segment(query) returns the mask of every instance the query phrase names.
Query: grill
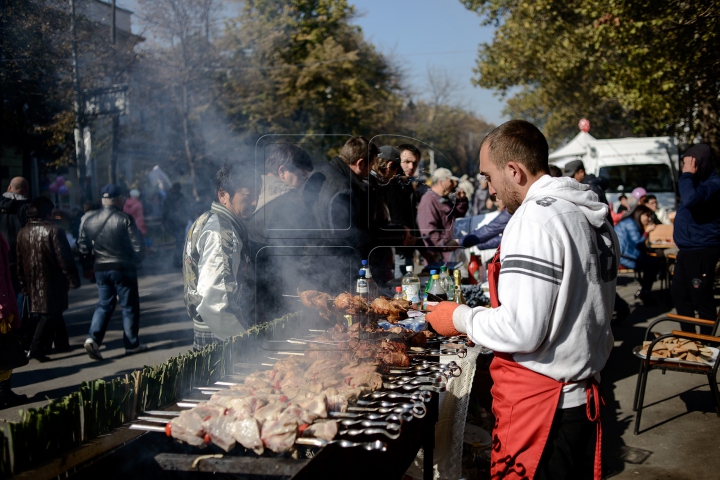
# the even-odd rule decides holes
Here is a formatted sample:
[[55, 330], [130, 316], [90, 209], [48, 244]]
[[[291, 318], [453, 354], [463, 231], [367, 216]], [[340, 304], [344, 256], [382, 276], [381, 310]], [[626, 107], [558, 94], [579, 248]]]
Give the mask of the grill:
[[[455, 362], [441, 363], [439, 356], [450, 355], [464, 357], [467, 352], [464, 338], [435, 337], [426, 347], [410, 349], [411, 364], [406, 367], [391, 367], [384, 370], [382, 387], [353, 399], [344, 412], [329, 412], [330, 419], [338, 421], [339, 431], [334, 440], [330, 441], [301, 437], [296, 438], [294, 453], [275, 454], [267, 451], [260, 456], [238, 445], [228, 453], [213, 445], [201, 450], [178, 442], [165, 436], [165, 423], [185, 409], [191, 408], [218, 392], [243, 382], [251, 373], [271, 369], [278, 360], [296, 355], [304, 355], [309, 347], [318, 349], [318, 342], [313, 339], [325, 330], [327, 323], [311, 324], [313, 315], [296, 314], [287, 324], [270, 326], [263, 340], [250, 344], [246, 342], [231, 352], [232, 372], [212, 385], [195, 387], [189, 395], [165, 410], [149, 410], [140, 414], [130, 428], [159, 433], [148, 433], [136, 442], [152, 441], [160, 452], [153, 458], [165, 472], [210, 472], [256, 478], [280, 479], [355, 478], [400, 478], [415, 458], [419, 449], [424, 448], [424, 475], [426, 479], [433, 478], [433, 453], [438, 412], [439, 393], [445, 390], [449, 381], [463, 372]], [[379, 341], [389, 335], [363, 332], [361, 336]], [[352, 345], [327, 345], [328, 349], [351, 349]]]

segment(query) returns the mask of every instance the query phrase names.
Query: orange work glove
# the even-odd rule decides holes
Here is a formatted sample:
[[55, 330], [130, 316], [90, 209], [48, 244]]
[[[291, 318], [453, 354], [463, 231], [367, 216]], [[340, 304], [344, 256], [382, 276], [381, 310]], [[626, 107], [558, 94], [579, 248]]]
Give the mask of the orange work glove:
[[431, 325], [434, 330], [439, 334], [445, 336], [453, 336], [461, 334], [455, 327], [453, 323], [453, 314], [455, 310], [459, 305], [456, 302], [444, 301], [434, 306], [428, 305], [428, 310], [432, 313], [428, 313], [425, 318]]

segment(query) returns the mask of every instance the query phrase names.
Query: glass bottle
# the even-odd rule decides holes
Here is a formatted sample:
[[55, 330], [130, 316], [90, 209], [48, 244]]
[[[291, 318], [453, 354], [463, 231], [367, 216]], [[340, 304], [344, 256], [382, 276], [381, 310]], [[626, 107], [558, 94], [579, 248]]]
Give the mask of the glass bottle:
[[448, 300], [453, 301], [454, 294], [453, 281], [448, 272], [448, 268], [445, 266], [441, 266], [439, 276], [441, 286], [448, 296]]
[[459, 269], [455, 269], [453, 273], [454, 277], [454, 301], [459, 304], [465, 305], [466, 301], [462, 292], [461, 283], [461, 273]]
[[420, 304], [420, 299], [419, 295], [420, 291], [420, 280], [418, 276], [414, 274], [413, 270], [413, 266], [406, 266], [406, 275], [402, 279], [402, 288], [405, 298], [415, 305]]

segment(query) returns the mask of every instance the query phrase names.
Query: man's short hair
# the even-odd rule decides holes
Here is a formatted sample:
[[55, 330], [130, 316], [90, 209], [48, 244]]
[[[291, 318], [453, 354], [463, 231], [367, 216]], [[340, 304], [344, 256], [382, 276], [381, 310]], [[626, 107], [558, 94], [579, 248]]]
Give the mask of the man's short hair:
[[280, 166], [284, 166], [292, 171], [297, 169], [309, 172], [313, 170], [312, 160], [308, 153], [298, 145], [289, 143], [277, 143], [269, 146], [267, 156], [265, 162], [266, 173], [277, 175]]
[[224, 191], [230, 194], [231, 198], [235, 193], [244, 188], [248, 188], [252, 192], [257, 190], [256, 184], [255, 171], [253, 167], [249, 165], [240, 163], [226, 163], [217, 173], [215, 177], [215, 183], [217, 192]]
[[657, 197], [654, 195], [650, 194], [645, 197], [645, 203], [647, 203], [651, 200], [657, 200]]
[[503, 168], [512, 160], [525, 166], [531, 175], [535, 175], [539, 173], [549, 173], [548, 155], [549, 151], [547, 140], [536, 126], [524, 120], [511, 120], [499, 126], [489, 133], [481, 143], [480, 148], [487, 145], [492, 159], [498, 168]]
[[378, 147], [370, 142], [367, 138], [361, 136], [351, 138], [346, 142], [339, 153], [339, 156], [347, 165], [354, 164], [358, 159], [363, 158], [370, 161], [378, 155], [379, 151]]
[[416, 157], [418, 161], [421, 159], [421, 153], [419, 149], [415, 146], [410, 144], [402, 144], [396, 147], [400, 154], [401, 154], [405, 151], [409, 151]]
[[555, 165], [549, 165], [549, 173], [551, 177], [557, 177], [555, 178], [562, 177], [563, 173], [561, 169]]
[[52, 213], [54, 207], [54, 203], [48, 198], [44, 196], [39, 196], [30, 202], [30, 204], [27, 209], [27, 216], [30, 218], [38, 218], [43, 219]]

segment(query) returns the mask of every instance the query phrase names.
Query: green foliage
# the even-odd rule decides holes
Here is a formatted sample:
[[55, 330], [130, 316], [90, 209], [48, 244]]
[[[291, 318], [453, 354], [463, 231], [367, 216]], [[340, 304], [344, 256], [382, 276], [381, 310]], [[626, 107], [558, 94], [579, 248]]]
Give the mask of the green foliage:
[[556, 145], [576, 133], [576, 121], [583, 116], [589, 118], [593, 125], [592, 133], [599, 137], [635, 135], [676, 135], [685, 143], [699, 137], [718, 148], [720, 144], [720, 124], [718, 120], [718, 77], [720, 73], [720, 51], [717, 47], [720, 34], [720, 5], [712, 1], [684, 2], [673, 0], [645, 0], [629, 2], [620, 0], [559, 1], [547, 0], [462, 0], [465, 6], [481, 15], [486, 23], [498, 25], [493, 44], [481, 44], [475, 82], [482, 87], [498, 89], [505, 94], [513, 93], [506, 110], [511, 116], [526, 118], [542, 126], [552, 143]]
[[332, 134], [341, 133], [361, 134], [386, 128], [401, 105], [399, 75], [388, 61], [363, 39], [360, 29], [349, 24], [355, 9], [344, 0], [251, 0], [246, 2], [240, 18], [226, 30], [223, 49], [232, 54], [223, 83], [224, 95], [229, 115], [236, 129], [249, 129], [259, 134], [272, 133]]

